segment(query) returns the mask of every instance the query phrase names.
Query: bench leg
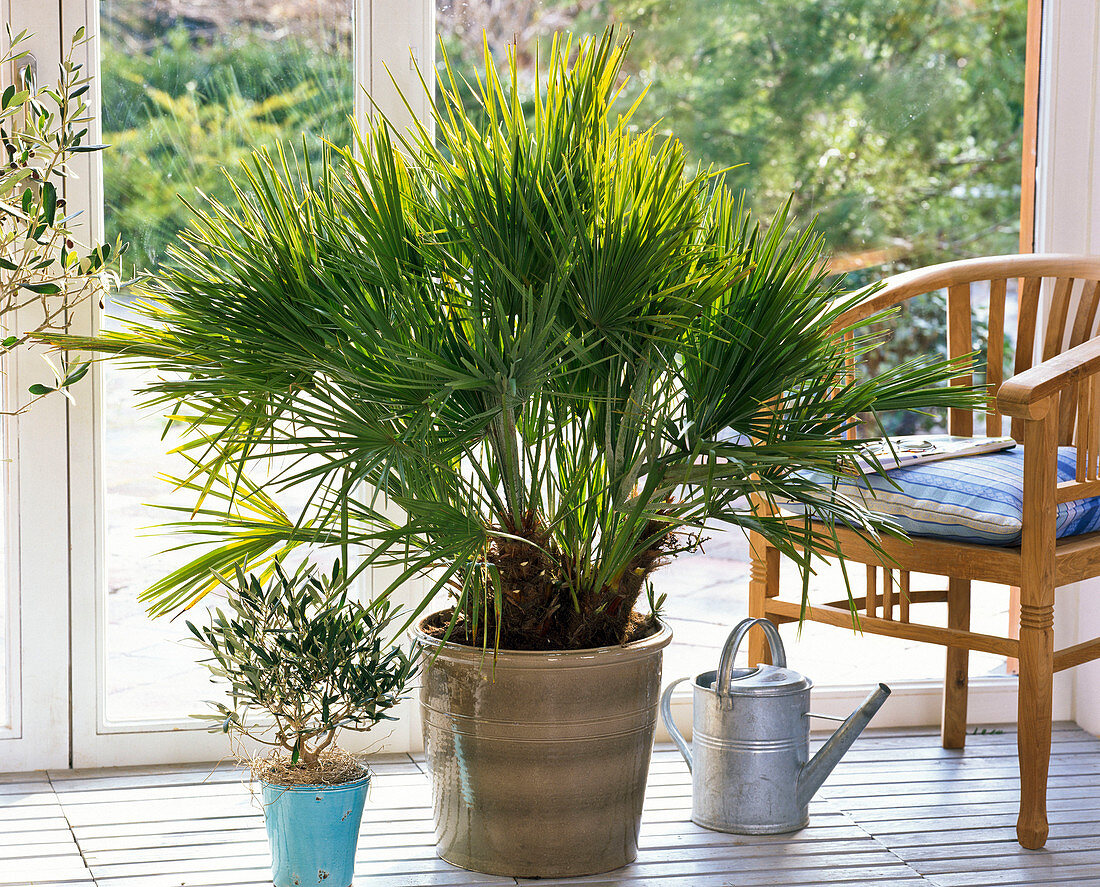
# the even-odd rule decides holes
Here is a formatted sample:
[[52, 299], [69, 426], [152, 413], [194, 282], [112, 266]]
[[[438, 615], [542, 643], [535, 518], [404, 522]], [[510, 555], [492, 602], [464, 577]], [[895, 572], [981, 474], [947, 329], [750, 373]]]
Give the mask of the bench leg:
[[[967, 717], [968, 689], [968, 663], [969, 651], [964, 648], [947, 647], [941, 726], [942, 747], [947, 748], [963, 748], [965, 744]], [[947, 625], [949, 629], [970, 630], [970, 608], [971, 584], [969, 580], [949, 578]]]
[[1024, 467], [1023, 528], [1021, 544], [1018, 728], [1018, 748], [1020, 775], [1020, 811], [1017, 826], [1018, 841], [1026, 849], [1039, 849], [1045, 844], [1048, 833], [1046, 794], [1052, 734], [1053, 650], [1053, 614], [1056, 579], [1055, 556], [1056, 547], [1054, 514], [1056, 510], [1058, 410], [1054, 401], [1055, 408], [1038, 420], [1023, 422]]
[[[765, 617], [765, 603], [767, 598], [777, 596], [778, 589], [780, 562], [778, 550], [766, 544], [760, 536], [751, 533], [750, 540], [750, 553], [749, 616], [756, 618]], [[748, 662], [751, 667], [762, 663], [771, 664], [770, 653], [763, 631], [758, 627], [754, 627], [748, 636]]]
[[1053, 605], [1030, 605], [1026, 586], [1022, 591], [1019, 669], [1018, 739], [1021, 797], [1017, 832], [1019, 843], [1027, 849], [1039, 849], [1045, 844], [1048, 833], [1046, 797], [1052, 735], [1053, 631]]

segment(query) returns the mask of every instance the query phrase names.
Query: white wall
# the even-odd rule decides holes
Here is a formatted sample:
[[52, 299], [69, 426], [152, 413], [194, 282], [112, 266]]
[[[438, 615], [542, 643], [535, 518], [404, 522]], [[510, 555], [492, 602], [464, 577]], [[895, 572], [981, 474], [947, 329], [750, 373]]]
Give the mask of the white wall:
[[[1100, 253], [1100, 5], [1094, 0], [1045, 0], [1044, 17], [1036, 214], [1036, 252]], [[1100, 636], [1100, 579], [1064, 587], [1057, 594], [1055, 612], [1056, 649]], [[1084, 729], [1100, 734], [1100, 660], [1072, 670], [1074, 718]]]

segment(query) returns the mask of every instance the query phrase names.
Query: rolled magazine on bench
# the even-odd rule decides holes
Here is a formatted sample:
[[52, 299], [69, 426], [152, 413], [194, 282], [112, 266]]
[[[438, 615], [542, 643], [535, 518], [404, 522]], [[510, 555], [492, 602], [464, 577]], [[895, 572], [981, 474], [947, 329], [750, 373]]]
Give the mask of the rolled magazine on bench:
[[869, 470], [877, 470], [879, 464], [887, 471], [929, 462], [1001, 451], [1013, 448], [1017, 442], [1011, 437], [964, 437], [948, 435], [916, 435], [868, 441], [864, 448], [863, 460]]

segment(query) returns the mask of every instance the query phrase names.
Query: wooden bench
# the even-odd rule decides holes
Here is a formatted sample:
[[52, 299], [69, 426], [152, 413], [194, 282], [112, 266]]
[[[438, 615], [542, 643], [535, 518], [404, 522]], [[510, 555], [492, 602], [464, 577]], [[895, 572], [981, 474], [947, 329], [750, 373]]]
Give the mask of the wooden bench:
[[[1100, 343], [1096, 330], [1100, 257], [1061, 255], [1022, 255], [979, 258], [942, 264], [898, 275], [846, 315], [845, 326], [916, 296], [947, 289], [947, 344], [951, 357], [975, 351], [973, 299], [989, 291], [987, 376], [996, 408], [985, 416], [984, 434], [1002, 435], [1003, 417], [1011, 418], [1011, 435], [1024, 448], [1023, 533], [1018, 547], [995, 547], [927, 537], [883, 540], [886, 559], [853, 532], [837, 527], [844, 559], [867, 564], [868, 592], [856, 601], [862, 631], [946, 646], [947, 658], [941, 740], [944, 748], [962, 748], [965, 739], [969, 650], [977, 650], [1019, 659], [1018, 748], [1021, 793], [1017, 833], [1021, 846], [1037, 849], [1047, 840], [1046, 788], [1051, 742], [1053, 673], [1100, 657], [1100, 638], [1057, 651], [1052, 647], [1055, 588], [1100, 575], [1100, 532], [1055, 539], [1055, 515], [1058, 504], [1100, 496]], [[779, 597], [780, 552], [757, 536], [753, 536], [749, 615], [766, 616], [776, 623], [799, 620], [802, 602]], [[1019, 638], [970, 632], [970, 586], [975, 579], [1019, 588]], [[1003, 380], [1006, 286], [1011, 279], [1019, 279], [1014, 375]], [[806, 619], [853, 630], [853, 618], [847, 598], [807, 609]], [[912, 606], [932, 601], [947, 603], [946, 626], [911, 621]], [[1076, 446], [1076, 476], [1059, 484], [1056, 471], [1057, 447]], [[910, 571], [946, 576], [946, 589], [910, 591]], [[975, 424], [972, 412], [952, 409], [948, 425], [951, 434], [972, 436]], [[750, 642], [750, 660], [756, 664], [766, 655], [761, 631], [755, 630]]]

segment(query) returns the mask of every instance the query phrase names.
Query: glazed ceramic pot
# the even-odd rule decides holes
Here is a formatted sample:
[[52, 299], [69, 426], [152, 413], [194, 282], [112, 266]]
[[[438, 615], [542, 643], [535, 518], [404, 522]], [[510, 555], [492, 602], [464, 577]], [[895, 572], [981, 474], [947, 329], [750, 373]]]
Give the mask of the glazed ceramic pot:
[[444, 860], [473, 871], [518, 877], [564, 877], [605, 872], [634, 861], [660, 693], [662, 652], [671, 639], [671, 630], [662, 624], [658, 633], [629, 645], [560, 652], [500, 651], [497, 655], [454, 643], [442, 644], [419, 630], [415, 634], [426, 655], [420, 696], [426, 758], [431, 775], [437, 852]]
[[327, 887], [348, 887], [352, 884], [357, 839], [370, 781], [369, 775], [354, 782], [333, 786], [282, 786], [262, 781], [262, 799], [272, 859], [273, 884], [277, 887], [310, 887], [323, 884]]

